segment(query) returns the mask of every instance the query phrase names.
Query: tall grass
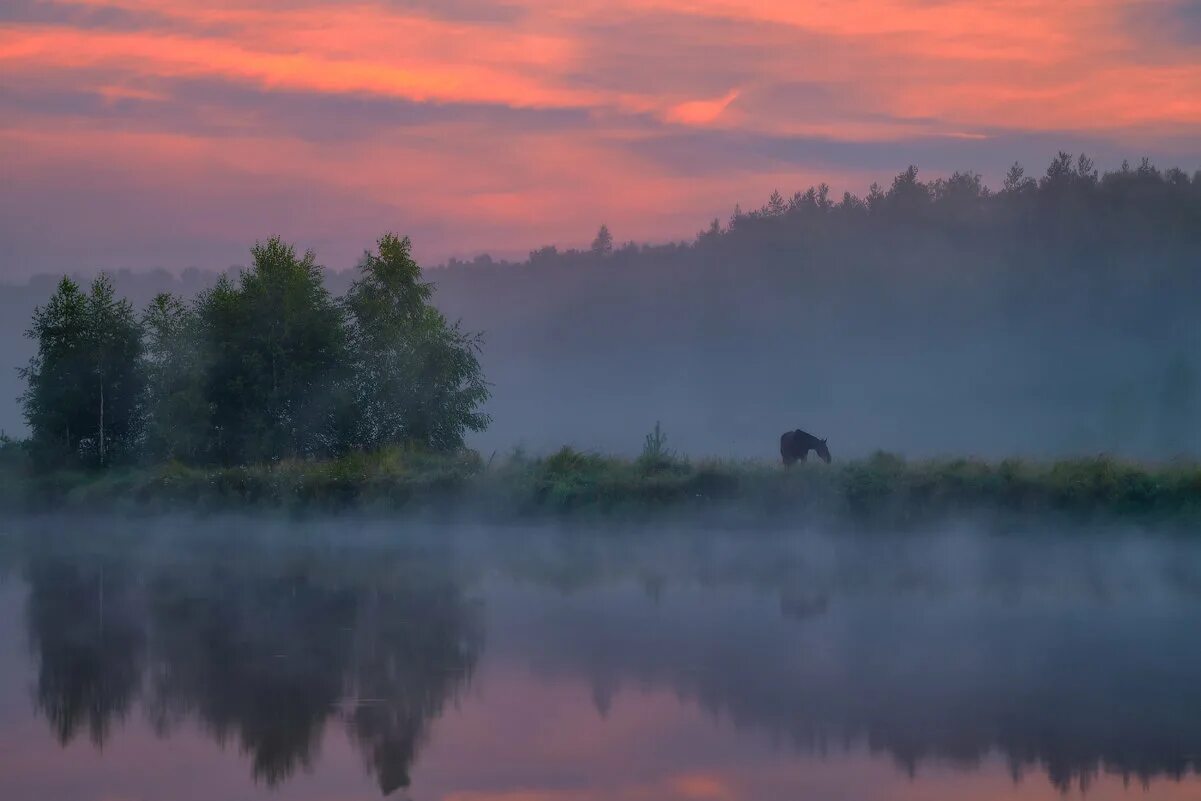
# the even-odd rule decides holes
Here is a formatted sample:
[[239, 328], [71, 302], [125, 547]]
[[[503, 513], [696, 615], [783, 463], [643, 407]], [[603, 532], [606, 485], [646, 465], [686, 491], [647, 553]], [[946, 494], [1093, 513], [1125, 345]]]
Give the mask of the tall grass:
[[796, 520], [828, 519], [918, 521], [964, 512], [996, 511], [1118, 517], [1201, 519], [1201, 465], [1194, 463], [1145, 464], [1104, 457], [1039, 462], [1012, 459], [998, 462], [959, 458], [910, 461], [889, 453], [833, 464], [803, 463], [786, 470], [774, 462], [690, 460], [669, 451], [661, 432], [649, 438], [641, 457], [629, 459], [564, 448], [548, 456], [531, 457], [519, 451], [486, 464], [472, 451], [438, 455], [403, 450], [357, 453], [331, 461], [290, 461], [240, 467], [194, 467], [177, 463], [93, 472], [34, 473], [10, 446], [0, 447], [0, 503], [9, 508], [140, 508], [413, 511], [494, 519], [539, 516], [611, 516], [730, 510], [749, 516]]

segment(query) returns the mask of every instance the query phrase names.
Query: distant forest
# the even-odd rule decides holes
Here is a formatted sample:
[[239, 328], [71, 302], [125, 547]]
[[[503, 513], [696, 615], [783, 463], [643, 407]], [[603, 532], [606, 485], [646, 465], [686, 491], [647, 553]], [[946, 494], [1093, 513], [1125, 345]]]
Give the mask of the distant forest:
[[[1087, 157], [1061, 153], [1037, 176], [1014, 164], [1000, 187], [990, 189], [971, 171], [925, 182], [913, 166], [865, 195], [835, 198], [825, 184], [787, 196], [774, 191], [762, 207], [714, 220], [686, 244], [619, 244], [603, 226], [589, 250], [538, 248], [520, 263], [482, 257], [427, 271], [437, 286], [436, 304], [447, 317], [485, 335], [480, 361], [491, 388], [492, 427], [467, 439], [484, 451], [522, 446], [541, 451], [565, 444], [622, 452], [637, 451], [644, 433], [659, 419], [678, 448], [697, 454], [772, 457], [780, 431], [800, 426], [828, 438], [835, 458], [886, 448], [911, 454], [1044, 455], [1107, 452], [1154, 459], [1201, 453], [1201, 324], [1201, 174], [1140, 163], [1101, 173]], [[20, 338], [34, 305], [44, 303], [58, 277], [4, 289], [2, 356], [14, 368], [29, 359], [29, 342]], [[116, 272], [116, 288], [140, 305], [162, 290], [190, 294], [211, 285], [217, 275], [191, 269], [181, 274]], [[357, 273], [349, 269], [324, 274], [330, 292], [343, 293]], [[0, 410], [0, 425], [19, 431], [16, 405]], [[11, 372], [0, 389], [15, 398], [22, 386]], [[63, 265], [65, 273], [87, 272], [88, 265]]]

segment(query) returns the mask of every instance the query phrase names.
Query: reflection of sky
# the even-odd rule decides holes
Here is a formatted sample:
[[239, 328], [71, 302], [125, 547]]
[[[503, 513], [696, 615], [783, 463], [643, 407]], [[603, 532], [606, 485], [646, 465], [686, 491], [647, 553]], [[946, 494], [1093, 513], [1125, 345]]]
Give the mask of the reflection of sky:
[[[623, 689], [603, 718], [597, 713], [588, 682], [578, 679], [536, 682], [521, 665], [491, 663], [479, 674], [474, 690], [435, 725], [433, 735], [413, 771], [412, 799], [455, 801], [690, 801], [785, 798], [859, 801], [1065, 799], [1038, 771], [1030, 771], [1015, 785], [1002, 759], [990, 757], [972, 771], [936, 762], [920, 766], [913, 781], [887, 757], [837, 749], [824, 756], [800, 755], [756, 737], [743, 737], [668, 690]], [[193, 729], [183, 729], [161, 741], [137, 718], [114, 736], [101, 755], [84, 739], [60, 750], [52, 743], [42, 721], [30, 718], [7, 724], [0, 737], [4, 768], [0, 773], [0, 796], [16, 799], [111, 801], [115, 799], [170, 799], [174, 801], [284, 797], [298, 801], [347, 801], [380, 797], [337, 725], [327, 731], [314, 771], [297, 775], [275, 791], [250, 784], [245, 760], [232, 745], [223, 750]], [[1147, 790], [1111, 775], [1093, 780], [1086, 797], [1093, 800], [1151, 798], [1172, 801], [1197, 798], [1201, 780], [1154, 781]]]
[[426, 260], [490, 250], [517, 255], [542, 243], [586, 244], [599, 221], [608, 221], [619, 240], [692, 236], [711, 217], [821, 180], [858, 192], [915, 162], [932, 174], [973, 167], [993, 182], [1014, 158], [1040, 168], [1059, 147], [1093, 152], [1103, 167], [1146, 154], [1196, 170], [1201, 118], [1201, 18], [1193, 1], [1077, 0], [984, 3], [965, 0], [874, 0], [735, 3], [728, 0], [404, 1], [273, 0], [254, 4], [233, 0], [11, 0], [0, 7], [0, 235], [8, 244], [4, 271], [12, 275], [84, 260], [82, 267], [221, 266], [244, 259], [248, 243], [273, 231], [316, 247], [333, 266], [344, 267], [386, 227], [411, 232]]
[[[654, 801], [658, 799], [803, 799], [881, 801], [985, 799], [1063, 799], [1063, 795], [1035, 770], [1015, 784], [1002, 759], [990, 757], [973, 771], [936, 762], [920, 766], [913, 781], [885, 756], [835, 749], [824, 756], [801, 755], [757, 737], [735, 737], [731, 727], [663, 689], [628, 688], [618, 693], [603, 719], [597, 714], [590, 687], [576, 679], [535, 686], [524, 670], [499, 668], [482, 673], [476, 695], [484, 703], [470, 703], [444, 719], [414, 772], [414, 795], [463, 801]], [[1118, 777], [1108, 776], [1095, 781], [1088, 789], [1089, 799], [1136, 798], [1143, 794], [1136, 782], [1128, 791]], [[1201, 781], [1193, 778], [1181, 783], [1158, 781], [1151, 784], [1152, 797], [1167, 800], [1193, 798], [1201, 788]]]
[[[941, 541], [909, 548], [882, 542], [863, 549], [828, 543], [788, 551], [793, 557], [758, 566], [737, 548], [712, 551], [695, 578], [577, 585], [565, 594], [535, 583], [490, 582], [484, 585], [487, 643], [469, 689], [436, 720], [412, 770], [412, 798], [463, 801], [647, 801], [792, 798], [927, 801], [1064, 798], [1042, 769], [1028, 764], [1016, 785], [1005, 757], [996, 751], [952, 762], [942, 753], [918, 761], [913, 779], [894, 757], [889, 724], [937, 743], [940, 725], [986, 737], [1004, 721], [996, 702], [1010, 698], [1020, 717], [1045, 690], [1052, 717], [1077, 715], [1081, 698], [1107, 710], [1106, 684], [1119, 681], [1149, 719], [1126, 729], [1115, 717], [1109, 727], [1119, 743], [1126, 734], [1143, 746], [1167, 704], [1192, 714], [1180, 673], [1196, 676], [1197, 649], [1173, 634], [1189, 629], [1188, 573], [1178, 574], [1179, 586], [1164, 583], [1161, 571], [1173, 559], [1195, 562], [1195, 548], [1128, 542], [1042, 544], [1042, 561], [1028, 562], [1025, 547]], [[11, 580], [0, 592], [0, 798], [97, 801], [140, 799], [282, 798], [317, 801], [377, 798], [380, 794], [338, 722], [328, 725], [312, 771], [295, 774], [274, 790], [251, 784], [248, 758], [232, 739], [222, 748], [188, 720], [160, 740], [137, 709], [123, 727], [117, 724], [101, 754], [82, 735], [61, 750], [28, 702], [33, 673], [24, 662], [23, 601]], [[1192, 799], [1201, 791], [1201, 779], [1153, 780], [1149, 787], [1104, 772], [1089, 783], [1087, 798]], [[791, 722], [823, 731], [823, 743], [802, 747], [789, 735]], [[726, 572], [761, 571], [762, 583], [727, 585]], [[1191, 725], [1164, 720], [1168, 746], [1180, 746], [1172, 737]], [[1024, 743], [1037, 756], [1044, 739], [1027, 730]], [[1076, 745], [1070, 725], [1056, 732], [1069, 752]], [[666, 550], [659, 568], [678, 563], [679, 555]], [[602, 565], [599, 554], [582, 553], [583, 564]], [[863, 721], [877, 728], [869, 749]], [[783, 615], [780, 585], [790, 600]]]

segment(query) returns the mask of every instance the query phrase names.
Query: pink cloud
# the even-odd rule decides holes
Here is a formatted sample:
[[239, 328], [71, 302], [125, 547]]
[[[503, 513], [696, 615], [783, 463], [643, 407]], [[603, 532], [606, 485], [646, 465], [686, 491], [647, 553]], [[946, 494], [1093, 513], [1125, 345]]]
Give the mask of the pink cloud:
[[[225, 241], [266, 234], [279, 216], [261, 193], [303, 184], [312, 214], [288, 214], [298, 232], [340, 259], [363, 248], [360, 229], [394, 226], [415, 233], [419, 251], [434, 259], [492, 249], [515, 255], [547, 242], [584, 245], [601, 219], [621, 238], [688, 238], [713, 215], [816, 180], [860, 192], [866, 183], [921, 157], [928, 173], [990, 166], [1034, 152], [1041, 162], [1062, 146], [1195, 159], [1201, 154], [1179, 143], [1201, 140], [1201, 53], [1183, 41], [1156, 41], [1149, 26], [1129, 23], [1135, 3], [1118, 0], [988, 3], [959, 0], [851, 0], [841, 3], [669, 0], [415, 4], [302, 0], [254, 4], [233, 0], [199, 4], [180, 0], [66, 0], [32, 6], [26, 18], [0, 16], [0, 134], [15, 149], [0, 156], [13, 175], [5, 193], [62, 193], [67, 230], [88, 224], [77, 204], [159, 207], [159, 229], [178, 227]], [[154, 237], [107, 209], [95, 210], [115, 244], [90, 250], [100, 267], [143, 266]], [[37, 240], [24, 203], [12, 200], [0, 225], [23, 263], [52, 262], [61, 243]], [[666, 144], [685, 131], [726, 137], [688, 170]], [[966, 161], [949, 141], [978, 142], [983, 163]], [[99, 172], [111, 174], [103, 187], [71, 180]], [[874, 147], [830, 158], [833, 145]], [[238, 187], [255, 181], [260, 200], [248, 200]], [[173, 218], [171, 196], [189, 199]], [[194, 85], [216, 87], [197, 101]], [[337, 101], [374, 103], [367, 111]]]

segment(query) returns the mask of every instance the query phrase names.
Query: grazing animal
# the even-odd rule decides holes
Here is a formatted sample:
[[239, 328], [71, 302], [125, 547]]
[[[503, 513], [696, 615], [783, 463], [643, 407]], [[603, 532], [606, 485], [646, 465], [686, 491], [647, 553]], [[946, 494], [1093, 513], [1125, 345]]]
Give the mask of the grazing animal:
[[782, 434], [780, 440], [780, 451], [783, 462], [786, 467], [790, 466], [799, 460], [805, 461], [809, 451], [813, 450], [825, 463], [830, 463], [831, 458], [826, 440], [814, 436], [804, 431], [799, 429]]

